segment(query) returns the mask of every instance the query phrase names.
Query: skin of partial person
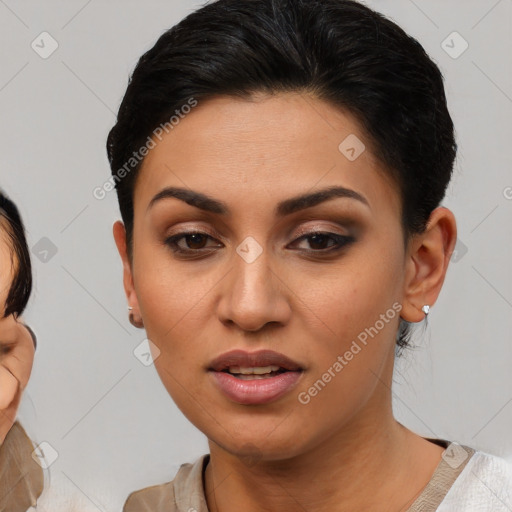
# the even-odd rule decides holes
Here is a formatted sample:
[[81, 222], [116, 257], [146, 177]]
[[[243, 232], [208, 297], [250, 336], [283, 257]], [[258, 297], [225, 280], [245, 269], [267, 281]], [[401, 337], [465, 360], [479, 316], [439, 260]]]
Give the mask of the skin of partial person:
[[[185, 416], [208, 437], [211, 457], [204, 476], [208, 507], [211, 512], [305, 510], [314, 511], [402, 510], [412, 503], [430, 479], [444, 450], [401, 425], [392, 414], [391, 389], [399, 316], [410, 322], [421, 322], [425, 316], [421, 309], [424, 304], [434, 305], [440, 293], [457, 236], [454, 214], [443, 206], [432, 211], [425, 233], [412, 237], [404, 248], [398, 188], [385, 173], [360, 125], [352, 115], [306, 93], [281, 93], [273, 96], [257, 95], [251, 101], [219, 96], [202, 102], [149, 152], [141, 167], [134, 191], [133, 259], [127, 256], [124, 225], [119, 221], [114, 224], [114, 237], [123, 262], [124, 286], [129, 305], [143, 321], [149, 339], [161, 350], [154, 363], [164, 385]], [[276, 401], [261, 405], [240, 405], [221, 394], [207, 370], [214, 357], [236, 348], [251, 352], [265, 348], [281, 352], [304, 368], [296, 388]], [[403, 307], [308, 404], [299, 403], [298, 392], [308, 390], [348, 349], [358, 335], [377, 321], [396, 302]], [[335, 198], [279, 218], [274, 211], [278, 202], [333, 186], [342, 186], [364, 195], [368, 204], [349, 198]], [[208, 213], [172, 197], [149, 203], [163, 188], [173, 186], [194, 190], [226, 203], [228, 214]], [[177, 246], [199, 254], [194, 258], [175, 253], [166, 241], [171, 236], [192, 231], [206, 233], [198, 247], [183, 237]], [[366, 144], [366, 150], [352, 162], [337, 147], [351, 133]], [[263, 253], [249, 264], [235, 250], [250, 235], [260, 244]], [[348, 236], [351, 241], [335, 251], [336, 240], [327, 238], [326, 245], [301, 236], [320, 232]]]
[[5, 316], [5, 305], [16, 267], [16, 263], [13, 259], [10, 243], [4, 228], [0, 229], [0, 445], [4, 441], [7, 434], [14, 423], [23, 392], [28, 383], [32, 369], [35, 349], [31, 335], [22, 322], [22, 318], [11, 315]]

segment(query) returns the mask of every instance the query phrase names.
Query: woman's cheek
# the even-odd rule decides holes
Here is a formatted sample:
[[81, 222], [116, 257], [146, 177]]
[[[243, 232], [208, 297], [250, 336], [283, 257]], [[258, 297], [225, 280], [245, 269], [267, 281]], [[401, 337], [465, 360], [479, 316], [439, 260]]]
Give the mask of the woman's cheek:
[[16, 395], [18, 388], [18, 382], [14, 375], [10, 372], [4, 367], [0, 365], [0, 411], [7, 409], [10, 404], [12, 403]]

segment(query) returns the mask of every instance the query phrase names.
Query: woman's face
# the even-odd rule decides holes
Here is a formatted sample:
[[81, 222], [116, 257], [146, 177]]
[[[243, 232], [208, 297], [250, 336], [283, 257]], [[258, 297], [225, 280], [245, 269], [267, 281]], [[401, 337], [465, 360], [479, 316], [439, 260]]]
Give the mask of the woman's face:
[[0, 219], [0, 444], [4, 441], [5, 437], [14, 423], [23, 390], [27, 384], [31, 373], [35, 350], [31, 335], [21, 322], [19, 318], [15, 319], [13, 315], [5, 316], [6, 302], [16, 268], [15, 260], [12, 256], [11, 243], [5, 230], [4, 222]]
[[[396, 186], [385, 176], [358, 124], [352, 117], [313, 97], [292, 93], [246, 101], [222, 97], [200, 103], [149, 152], [140, 171], [134, 195], [134, 236], [133, 261], [126, 284], [129, 301], [141, 313], [149, 339], [157, 346], [155, 364], [162, 381], [182, 412], [210, 439], [231, 453], [252, 455], [256, 446], [259, 456], [269, 460], [292, 457], [320, 445], [330, 435], [351, 436], [390, 413], [389, 397], [396, 335], [404, 292], [406, 262], [400, 220], [400, 202]], [[268, 349], [282, 354], [300, 366], [300, 371], [289, 371], [278, 377], [239, 377], [211, 369], [213, 360], [234, 348], [251, 353]], [[182, 188], [190, 198], [199, 193], [209, 197], [192, 205], [170, 193], [152, 200], [166, 188]], [[335, 186], [351, 191], [328, 198], [296, 200]], [[192, 231], [202, 234], [175, 238]], [[115, 237], [123, 254], [121, 235]]]

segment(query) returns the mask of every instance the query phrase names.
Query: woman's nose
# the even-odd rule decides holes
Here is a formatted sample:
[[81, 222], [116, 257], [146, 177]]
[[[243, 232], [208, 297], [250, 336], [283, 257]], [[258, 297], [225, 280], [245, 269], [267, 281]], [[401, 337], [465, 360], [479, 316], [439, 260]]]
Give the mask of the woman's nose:
[[289, 300], [290, 290], [279, 275], [277, 271], [272, 268], [272, 263], [264, 250], [256, 258], [252, 257], [248, 258], [241, 256], [236, 258], [233, 266], [222, 283], [222, 294], [217, 313], [220, 320], [226, 324], [235, 324], [244, 331], [257, 331], [263, 328], [266, 324], [271, 323], [283, 325], [287, 323], [290, 317], [290, 307]]

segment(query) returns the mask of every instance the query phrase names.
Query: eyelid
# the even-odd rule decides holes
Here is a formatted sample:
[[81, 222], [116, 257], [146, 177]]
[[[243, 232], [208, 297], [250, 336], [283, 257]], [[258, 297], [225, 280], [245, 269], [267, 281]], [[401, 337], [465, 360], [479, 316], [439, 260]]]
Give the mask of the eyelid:
[[[289, 234], [293, 241], [305, 235], [320, 233], [330, 234], [331, 233], [340, 236], [351, 236], [351, 234], [341, 228], [341, 226], [335, 227], [331, 225], [321, 225], [317, 224], [305, 227], [301, 225], [297, 231], [292, 236]], [[185, 226], [175, 231], [171, 229], [170, 231], [165, 234], [164, 239], [167, 240], [171, 238], [196, 234], [205, 235], [224, 244], [224, 237], [204, 226], [199, 227], [197, 226]], [[348, 222], [349, 225], [353, 224], [352, 222]]]
[[341, 231], [340, 227], [336, 228], [331, 225], [330, 226], [315, 224], [317, 225], [312, 225], [305, 227], [301, 225], [298, 231], [294, 234], [293, 239], [307, 235], [311, 234], [320, 233], [330, 234], [331, 233], [340, 236], [350, 236], [352, 233], [344, 232], [338, 232]]
[[216, 239], [224, 238], [222, 236], [205, 226], [188, 226], [186, 225], [176, 229], [172, 228], [165, 232], [165, 238], [167, 239], [172, 237], [181, 235], [198, 234], [208, 235], [209, 236]]

